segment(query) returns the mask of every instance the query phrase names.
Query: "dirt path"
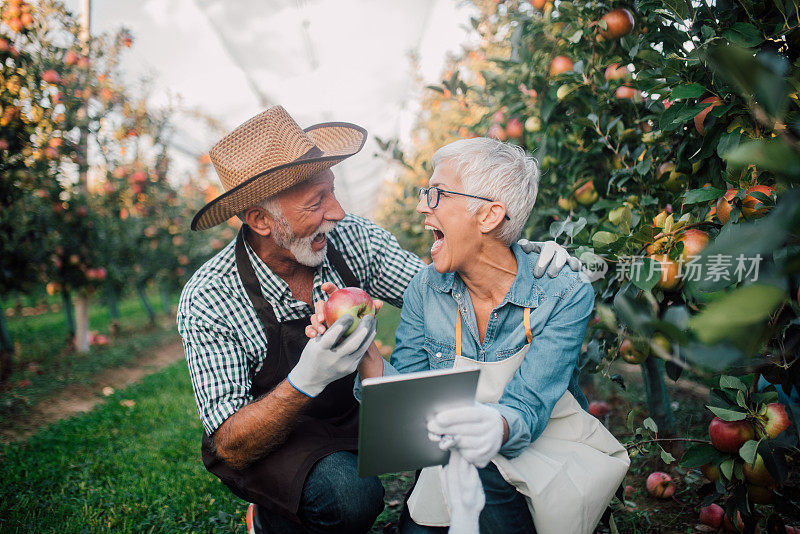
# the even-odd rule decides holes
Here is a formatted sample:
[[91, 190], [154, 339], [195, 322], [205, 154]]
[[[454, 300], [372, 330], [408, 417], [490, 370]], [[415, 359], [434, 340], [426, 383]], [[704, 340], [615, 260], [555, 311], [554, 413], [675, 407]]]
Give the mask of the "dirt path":
[[177, 338], [155, 348], [152, 352], [141, 357], [130, 365], [108, 369], [99, 374], [91, 385], [82, 384], [70, 385], [56, 395], [40, 402], [25, 416], [26, 423], [18, 425], [12, 430], [0, 428], [0, 442], [5, 443], [23, 440], [30, 436], [40, 428], [56, 421], [89, 411], [99, 402], [105, 399], [104, 388], [120, 389], [138, 381], [147, 375], [154, 373], [183, 358], [184, 354], [181, 341]]

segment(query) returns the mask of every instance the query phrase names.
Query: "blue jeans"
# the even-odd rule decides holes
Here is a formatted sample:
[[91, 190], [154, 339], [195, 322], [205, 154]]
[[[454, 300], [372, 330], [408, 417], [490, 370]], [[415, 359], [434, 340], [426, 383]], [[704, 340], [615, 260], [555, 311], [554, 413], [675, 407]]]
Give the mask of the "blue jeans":
[[[480, 532], [490, 534], [498, 533], [507, 534], [530, 534], [536, 532], [533, 522], [525, 497], [503, 478], [494, 464], [490, 463], [484, 469], [477, 469], [485, 492], [486, 503], [479, 517]], [[446, 533], [448, 529], [444, 527], [431, 527], [418, 525], [409, 517], [407, 506], [403, 510], [399, 523], [398, 530], [400, 534], [423, 534]]]
[[367, 533], [384, 507], [384, 489], [378, 477], [361, 478], [357, 474], [357, 456], [351, 452], [341, 451], [330, 454], [318, 461], [309, 473], [304, 485], [298, 515], [302, 522], [302, 526], [262, 507], [257, 508], [264, 532], [278, 534], [311, 533]]

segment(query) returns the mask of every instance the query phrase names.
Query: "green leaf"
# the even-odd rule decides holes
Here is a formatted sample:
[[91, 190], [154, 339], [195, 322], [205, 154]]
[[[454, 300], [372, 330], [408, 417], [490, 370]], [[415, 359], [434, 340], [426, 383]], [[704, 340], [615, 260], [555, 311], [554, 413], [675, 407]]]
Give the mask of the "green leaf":
[[651, 259], [646, 257], [644, 258], [640, 258], [641, 264], [641, 268], [632, 268], [630, 272], [631, 282], [637, 287], [645, 291], [651, 291], [659, 280], [660, 278], [660, 271], [654, 264], [656, 263]]
[[719, 467], [721, 472], [728, 480], [732, 480], [733, 476], [734, 461], [732, 458], [728, 458], [721, 463]]
[[770, 285], [759, 283], [755, 283], [740, 287], [721, 298], [709, 304], [698, 314], [690, 319], [690, 328], [703, 343], [713, 344], [729, 338], [734, 334], [739, 334], [744, 329], [756, 326], [765, 319], [784, 299], [786, 295], [783, 289]]
[[610, 232], [604, 231], [600, 231], [595, 233], [592, 237], [592, 242], [595, 247], [601, 247], [608, 246], [616, 241], [621, 237], [618, 235]]
[[739, 450], [739, 454], [742, 459], [748, 464], [753, 465], [755, 461], [757, 450], [758, 445], [758, 441], [754, 440], [749, 440], [743, 444]]
[[683, 455], [680, 461], [680, 465], [686, 468], [696, 468], [706, 464], [713, 464], [715, 465], [723, 459], [727, 458], [727, 455], [719, 451], [710, 444], [702, 443], [691, 445]]
[[765, 40], [757, 28], [750, 24], [741, 22], [737, 22], [731, 28], [724, 31], [722, 35], [731, 42], [739, 46], [746, 47], [754, 47]]
[[698, 84], [690, 84], [686, 85], [683, 85], [676, 88], [671, 92], [670, 99], [698, 98], [703, 95], [706, 91], [704, 87]]
[[800, 179], [800, 155], [780, 137], [752, 140], [740, 145], [723, 156], [726, 161], [735, 168], [743, 168], [752, 164], [764, 169], [794, 180]]
[[652, 418], [648, 417], [643, 422], [643, 426], [647, 429], [655, 433], [659, 432], [658, 431], [658, 427], [654, 420]]
[[719, 418], [725, 421], [736, 421], [743, 420], [747, 417], [746, 413], [736, 411], [707, 405], [706, 407]]
[[737, 391], [737, 405], [741, 407], [746, 409], [747, 405], [745, 396], [744, 392], [740, 390], [741, 391]]
[[709, 188], [693, 189], [688, 191], [683, 195], [684, 199], [684, 204], [688, 205], [708, 202], [720, 198], [726, 191], [712, 187], [707, 187]]
[[662, 461], [667, 464], [669, 464], [676, 460], [675, 459], [673, 455], [666, 451], [662, 448], [660, 453]]
[[582, 30], [578, 30], [566, 39], [570, 42], [574, 44], [578, 43], [581, 39], [583, 35], [583, 31]]
[[739, 390], [743, 392], [747, 392], [747, 387], [739, 378], [732, 376], [726, 375], [720, 376], [719, 384], [721, 388], [726, 388]]
[[626, 425], [628, 429], [629, 432], [633, 433], [634, 413], [633, 409], [628, 413], [627, 418]]

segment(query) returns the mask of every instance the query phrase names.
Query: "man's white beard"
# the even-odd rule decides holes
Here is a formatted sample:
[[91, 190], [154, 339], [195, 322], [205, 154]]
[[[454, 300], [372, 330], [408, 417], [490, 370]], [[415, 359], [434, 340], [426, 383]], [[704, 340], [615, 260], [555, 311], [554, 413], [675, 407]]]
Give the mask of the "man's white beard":
[[327, 251], [327, 242], [323, 249], [315, 252], [312, 248], [312, 240], [320, 233], [326, 234], [335, 228], [336, 222], [330, 221], [324, 222], [313, 235], [304, 238], [300, 238], [294, 235], [287, 221], [282, 216], [275, 219], [276, 224], [272, 231], [273, 239], [277, 245], [290, 251], [300, 264], [312, 267], [316, 267], [322, 263]]

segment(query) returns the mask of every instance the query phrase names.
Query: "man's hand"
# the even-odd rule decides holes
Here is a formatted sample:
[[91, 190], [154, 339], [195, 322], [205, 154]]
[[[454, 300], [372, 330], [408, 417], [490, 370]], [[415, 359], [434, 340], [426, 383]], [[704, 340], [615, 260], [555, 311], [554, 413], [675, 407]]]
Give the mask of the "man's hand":
[[467, 462], [483, 469], [498, 452], [503, 442], [504, 426], [504, 419], [497, 410], [477, 402], [474, 406], [454, 408], [438, 412], [428, 423], [426, 427], [432, 440], [439, 441], [439, 447], [443, 450], [456, 448]]
[[479, 516], [485, 504], [485, 496], [480, 478], [476, 467], [468, 462], [464, 458], [457, 449], [452, 449], [450, 455], [449, 462], [444, 468], [444, 487], [450, 512], [450, 523], [449, 534], [479, 534]]
[[287, 379], [294, 388], [310, 397], [315, 397], [321, 393], [328, 384], [355, 371], [362, 357], [375, 337], [377, 324], [374, 316], [367, 316], [362, 319], [353, 333], [337, 345], [343, 333], [352, 325], [354, 318], [350, 315], [343, 315], [322, 335], [311, 339], [306, 345], [297, 364], [290, 372]]
[[540, 254], [540, 255], [533, 273], [536, 278], [542, 277], [546, 271], [548, 275], [552, 278], [556, 277], [564, 265], [568, 264], [573, 271], [580, 271], [582, 263], [579, 259], [569, 255], [566, 249], [554, 241], [538, 242], [531, 242], [525, 239], [520, 239], [517, 244], [527, 253], [535, 252]]

